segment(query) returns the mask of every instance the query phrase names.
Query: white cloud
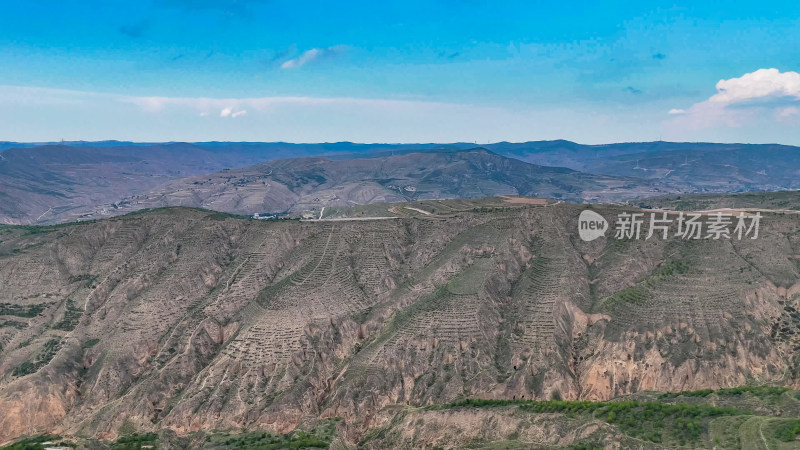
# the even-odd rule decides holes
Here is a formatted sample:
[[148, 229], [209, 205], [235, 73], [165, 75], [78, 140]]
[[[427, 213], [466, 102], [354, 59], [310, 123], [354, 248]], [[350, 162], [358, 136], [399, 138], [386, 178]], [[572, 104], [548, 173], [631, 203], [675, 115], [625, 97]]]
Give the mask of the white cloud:
[[800, 100], [800, 73], [794, 72], [786, 72], [782, 73], [777, 69], [760, 69], [754, 72], [743, 75], [742, 77], [719, 81], [716, 86], [718, 92], [707, 101], [728, 105], [746, 103], [755, 101], [760, 102], [784, 99], [789, 99], [795, 101]]
[[677, 129], [699, 130], [721, 126], [736, 128], [762, 125], [767, 121], [785, 121], [795, 115], [796, 105], [800, 106], [800, 72], [781, 72], [777, 69], [760, 69], [737, 78], [721, 79], [716, 85], [717, 92], [706, 100], [695, 104], [686, 109], [671, 109], [668, 114], [676, 116], [671, 126]]
[[291, 69], [298, 68], [318, 60], [329, 57], [335, 56], [344, 52], [347, 50], [347, 46], [340, 45], [326, 48], [313, 48], [306, 51], [296, 58], [285, 61], [281, 66], [282, 69]]
[[321, 50], [316, 48], [307, 51], [298, 57], [293, 59], [288, 60], [281, 65], [281, 68], [284, 69], [296, 68], [301, 67], [306, 64], [313, 61], [319, 57]]
[[[247, 114], [247, 110], [242, 110], [234, 111], [234, 107], [224, 107], [220, 112], [220, 117], [227, 117], [236, 118]], [[197, 99], [201, 105], [211, 102], [213, 100], [207, 99]], [[201, 112], [201, 115], [208, 115], [208, 112]], [[161, 99], [162, 102], [168, 99]], [[177, 99], [170, 99], [173, 100], [179, 100]], [[182, 99], [185, 100], [190, 100], [188, 99]]]

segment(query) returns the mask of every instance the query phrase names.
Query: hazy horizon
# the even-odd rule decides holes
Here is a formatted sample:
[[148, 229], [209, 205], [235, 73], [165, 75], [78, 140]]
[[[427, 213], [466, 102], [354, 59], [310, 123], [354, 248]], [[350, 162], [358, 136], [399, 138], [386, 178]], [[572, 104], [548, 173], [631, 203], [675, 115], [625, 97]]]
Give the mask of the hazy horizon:
[[246, 141], [224, 140], [191, 141], [183, 140], [159, 141], [138, 141], [119, 139], [104, 139], [100, 140], [69, 140], [47, 141], [30, 141], [0, 140], [0, 144], [4, 144], [47, 145], [95, 144], [112, 143], [142, 145], [191, 144], [278, 144], [301, 145], [325, 145], [346, 144], [370, 146], [413, 145], [460, 145], [471, 144], [477, 147], [500, 144], [520, 144], [542, 142], [557, 142], [561, 141], [584, 146], [606, 146], [620, 144], [650, 144], [654, 143], [677, 144], [719, 144], [742, 145], [775, 145], [796, 147], [800, 145], [777, 142], [705, 141], [671, 141], [665, 140], [643, 141], [615, 141], [594, 143], [578, 142], [566, 139], [550, 139], [519, 141], [506, 141], [506, 140], [487, 142], [450, 141], [434, 142], [415, 141], [399, 142], [376, 142], [338, 141], [294, 142], [288, 141]]

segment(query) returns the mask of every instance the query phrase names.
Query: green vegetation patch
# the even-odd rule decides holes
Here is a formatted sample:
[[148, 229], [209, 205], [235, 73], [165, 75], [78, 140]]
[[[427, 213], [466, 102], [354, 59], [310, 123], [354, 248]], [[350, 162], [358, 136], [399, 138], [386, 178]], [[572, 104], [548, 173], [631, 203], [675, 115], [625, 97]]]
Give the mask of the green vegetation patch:
[[559, 413], [571, 418], [585, 416], [601, 420], [616, 426], [624, 433], [633, 437], [657, 443], [666, 442], [677, 442], [684, 446], [687, 442], [698, 441], [707, 428], [708, 419], [725, 416], [747, 415], [751, 413], [732, 408], [722, 408], [703, 405], [675, 404], [667, 404], [656, 402], [624, 401], [613, 402], [495, 400], [469, 399], [431, 408], [442, 409], [456, 407], [482, 407], [517, 406], [519, 410], [534, 413]]
[[46, 304], [22, 305], [7, 303], [0, 303], [0, 315], [5, 315], [28, 318], [32, 318], [37, 316], [43, 312], [48, 305]]
[[27, 324], [25, 323], [13, 320], [4, 320], [0, 319], [0, 328], [7, 327], [9, 327], [19, 329], [23, 329], [27, 327]]
[[781, 441], [786, 442], [790, 442], [795, 441], [800, 434], [800, 419], [794, 419], [781, 422], [775, 429], [775, 437]]
[[129, 435], [123, 436], [118, 439], [110, 445], [110, 449], [115, 450], [139, 450], [143, 448], [157, 448], [158, 434], [152, 433], [138, 434], [134, 433]]
[[659, 283], [676, 276], [688, 274], [690, 268], [689, 264], [684, 261], [678, 260], [669, 260], [660, 265], [644, 280], [638, 284], [621, 290], [602, 300], [602, 308], [606, 310], [613, 310], [620, 307], [624, 307], [626, 304], [641, 305], [645, 305], [649, 299], [653, 297], [652, 291]]
[[26, 235], [33, 235], [44, 234], [52, 232], [58, 229], [54, 226], [29, 226], [19, 226], [24, 230]]
[[641, 285], [635, 285], [617, 292], [603, 300], [602, 305], [604, 308], [609, 309], [629, 304], [642, 305], [651, 297], [650, 291]]
[[653, 281], [660, 281], [674, 275], [681, 275], [686, 274], [689, 270], [689, 264], [683, 261], [677, 260], [669, 260], [660, 265], [652, 274]]
[[75, 306], [73, 300], [67, 298], [64, 315], [61, 321], [57, 322], [53, 327], [54, 329], [66, 331], [72, 331], [77, 325], [82, 315], [83, 310]]
[[[178, 437], [168, 429], [158, 432], [136, 433], [134, 425], [127, 420], [119, 429], [121, 436], [115, 441], [80, 440], [80, 447], [98, 450], [134, 450], [168, 448], [243, 449], [258, 449], [262, 450], [279, 449], [304, 449], [329, 448], [336, 435], [336, 423], [342, 419], [334, 418], [321, 421], [311, 430], [296, 430], [286, 434], [271, 433], [263, 431], [236, 433], [220, 431], [207, 432], [203, 431], [184, 437]], [[66, 442], [58, 436], [50, 435], [43, 435], [19, 441], [7, 447], [0, 447], [0, 450], [42, 450], [46, 447], [77, 447], [74, 443]]]
[[66, 447], [75, 448], [77, 444], [62, 440], [60, 436], [56, 435], [43, 435], [24, 439], [4, 447], [0, 447], [0, 450], [43, 450], [47, 447]]
[[784, 393], [790, 390], [789, 388], [776, 386], [740, 386], [742, 387], [726, 388], [716, 390], [708, 389], [670, 393], [664, 393], [659, 395], [660, 399], [676, 398], [681, 397], [706, 397], [712, 394], [716, 394], [720, 396], [740, 396], [745, 394], [749, 394], [762, 399], [773, 398], [779, 397]]
[[49, 363], [60, 349], [62, 344], [61, 339], [49, 339], [43, 346], [36, 356], [32, 361], [26, 361], [15, 367], [12, 373], [12, 376], [19, 377], [34, 373]]
[[330, 446], [331, 440], [322, 438], [300, 431], [300, 432], [283, 435], [275, 435], [266, 432], [256, 433], [248, 433], [236, 436], [230, 436], [220, 442], [212, 444], [212, 448], [235, 448], [246, 449], [255, 448], [267, 450], [276, 449], [326, 448]]
[[335, 429], [335, 423], [340, 419], [328, 419], [323, 421], [311, 430], [298, 430], [285, 434], [274, 434], [267, 432], [256, 432], [236, 434], [226, 433], [216, 433], [207, 437], [204, 448], [228, 448], [249, 449], [254, 448], [266, 450], [276, 449], [329, 448], [336, 434]]
[[84, 286], [88, 288], [93, 287], [94, 283], [99, 276], [90, 274], [80, 274], [82, 275], [69, 276], [69, 283], [74, 283], [83, 282]]

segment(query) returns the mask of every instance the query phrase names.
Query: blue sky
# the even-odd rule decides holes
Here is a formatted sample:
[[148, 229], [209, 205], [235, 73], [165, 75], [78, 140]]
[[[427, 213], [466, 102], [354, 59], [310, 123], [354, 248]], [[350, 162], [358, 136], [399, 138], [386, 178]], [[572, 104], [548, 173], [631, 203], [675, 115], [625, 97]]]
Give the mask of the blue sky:
[[30, 141], [124, 139], [144, 141], [179, 140], [421, 142], [569, 139], [584, 143], [657, 140], [800, 143], [800, 4], [796, 2], [658, 2], [494, 2], [477, 0], [312, 2], [270, 0], [0, 1], [0, 140]]

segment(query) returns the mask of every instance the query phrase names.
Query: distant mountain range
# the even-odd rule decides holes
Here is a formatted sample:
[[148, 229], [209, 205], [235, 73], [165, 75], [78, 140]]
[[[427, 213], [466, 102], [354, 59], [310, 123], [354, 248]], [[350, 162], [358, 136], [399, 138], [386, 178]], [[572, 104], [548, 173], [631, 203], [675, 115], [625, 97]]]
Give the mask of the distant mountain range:
[[642, 143], [628, 143], [587, 146], [564, 141], [518, 143], [499, 143], [486, 146], [490, 150], [506, 156], [541, 165], [566, 167], [583, 172], [650, 179], [669, 184], [690, 184], [695, 191], [714, 192], [767, 191], [800, 188], [800, 147], [772, 144], [764, 145], [742, 144], [683, 143], [658, 142]]
[[566, 168], [540, 166], [501, 156], [484, 149], [442, 150], [335, 160], [323, 157], [285, 159], [243, 168], [173, 180], [150, 192], [133, 196], [95, 211], [90, 217], [95, 218], [154, 207], [177, 206], [199, 207], [236, 214], [321, 212], [324, 207], [451, 198], [479, 198], [503, 195], [522, 195], [578, 202], [628, 199], [676, 191], [660, 189], [655, 182], [633, 178], [582, 173]]
[[347, 142], [315, 144], [224, 142], [180, 143], [82, 142], [47, 144], [0, 142], [0, 223], [52, 223], [103, 216], [150, 206], [191, 205], [241, 213], [283, 213], [354, 204], [434, 198], [467, 198], [505, 194], [531, 195], [579, 202], [618, 201], [677, 193], [721, 193], [800, 189], [800, 147], [769, 145], [654, 142], [599, 145], [582, 145], [567, 141], [503, 142], [487, 145], [477, 151], [473, 143], [433, 144], [356, 144]]

